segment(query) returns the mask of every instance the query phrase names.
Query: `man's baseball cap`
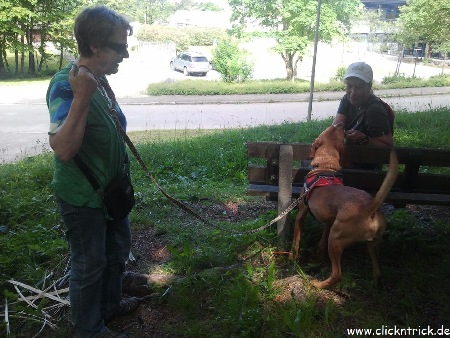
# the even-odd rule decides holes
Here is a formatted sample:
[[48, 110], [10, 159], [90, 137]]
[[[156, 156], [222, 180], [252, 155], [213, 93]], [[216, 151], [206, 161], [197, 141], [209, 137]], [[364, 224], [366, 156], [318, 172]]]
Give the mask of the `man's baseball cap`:
[[364, 62], [356, 62], [351, 64], [350, 64], [344, 77], [344, 79], [346, 79], [350, 77], [356, 77], [362, 80], [367, 83], [371, 83], [373, 80], [373, 72], [371, 66]]

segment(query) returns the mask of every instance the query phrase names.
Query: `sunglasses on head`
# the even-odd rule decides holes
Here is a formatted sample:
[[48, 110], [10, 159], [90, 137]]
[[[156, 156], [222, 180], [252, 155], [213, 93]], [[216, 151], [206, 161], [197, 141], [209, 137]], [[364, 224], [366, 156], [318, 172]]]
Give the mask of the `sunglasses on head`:
[[107, 42], [105, 46], [113, 50], [118, 54], [122, 54], [126, 53], [128, 48], [128, 44], [124, 44], [112, 42]]

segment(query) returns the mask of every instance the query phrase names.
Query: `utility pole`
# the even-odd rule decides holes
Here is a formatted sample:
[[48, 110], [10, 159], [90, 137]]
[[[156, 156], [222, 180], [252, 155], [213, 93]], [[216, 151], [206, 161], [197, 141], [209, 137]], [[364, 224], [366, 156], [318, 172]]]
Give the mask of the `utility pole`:
[[316, 21], [315, 34], [314, 48], [313, 61], [311, 74], [310, 89], [309, 105], [308, 108], [307, 121], [311, 121], [311, 117], [312, 105], [314, 88], [315, 72], [316, 59], [318, 40], [319, 29], [320, 23], [320, 18], [321, 0], [318, 0], [318, 4]]

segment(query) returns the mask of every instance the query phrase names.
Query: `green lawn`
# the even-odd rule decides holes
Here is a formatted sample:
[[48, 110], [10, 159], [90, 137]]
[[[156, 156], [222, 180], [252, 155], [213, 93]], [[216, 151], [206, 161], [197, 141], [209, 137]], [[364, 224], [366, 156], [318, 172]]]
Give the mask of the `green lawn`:
[[[348, 328], [379, 328], [383, 326], [416, 327], [430, 325], [450, 325], [450, 290], [447, 285], [450, 268], [450, 220], [433, 221], [425, 228], [405, 209], [396, 210], [388, 219], [388, 229], [381, 248], [382, 284], [377, 289], [372, 285], [370, 261], [364, 247], [356, 246], [346, 251], [343, 262], [345, 279], [330, 291], [314, 290], [307, 281], [311, 276], [321, 278], [329, 273], [329, 261], [316, 263], [313, 255], [321, 228], [312, 218], [308, 219], [302, 241], [302, 259], [295, 264], [274, 253], [280, 251], [274, 228], [252, 235], [235, 236], [204, 225], [191, 217], [167, 200], [149, 180], [136, 161], [132, 161], [133, 181], [139, 202], [130, 216], [134, 231], [152, 229], [166, 240], [171, 257], [168, 262], [147, 268], [179, 276], [178, 281], [157, 290], [157, 301], [148, 304], [148, 311], [168, 312], [173, 320], [162, 321], [159, 326], [170, 337], [343, 337]], [[231, 130], [159, 132], [136, 132], [130, 134], [147, 165], [163, 188], [180, 200], [207, 213], [214, 224], [236, 230], [252, 229], [260, 226], [276, 216], [276, 209], [262, 208], [263, 199], [246, 195], [247, 162], [245, 144], [250, 141], [310, 142], [332, 121], [326, 120]], [[53, 165], [51, 154], [42, 154], [16, 163], [0, 165], [0, 224], [8, 231], [0, 233], [0, 284], [4, 294], [0, 313], [5, 314], [5, 298], [11, 304], [17, 294], [8, 280], [13, 279], [33, 286], [52, 270], [58, 275], [63, 269], [69, 251], [63, 235], [63, 229], [50, 186]], [[395, 135], [397, 146], [433, 147], [449, 148], [448, 108], [417, 113], [397, 112]], [[39, 331], [41, 323], [30, 318], [31, 314], [40, 312], [16, 304], [9, 307], [12, 337], [29, 337]], [[224, 205], [232, 204], [246, 211], [256, 210], [250, 217], [231, 220]], [[56, 337], [67, 337], [70, 331], [67, 321], [61, 319], [58, 331], [45, 331]], [[284, 289], [288, 280], [296, 280], [295, 298]], [[135, 331], [136, 337], [146, 337], [145, 332]]]

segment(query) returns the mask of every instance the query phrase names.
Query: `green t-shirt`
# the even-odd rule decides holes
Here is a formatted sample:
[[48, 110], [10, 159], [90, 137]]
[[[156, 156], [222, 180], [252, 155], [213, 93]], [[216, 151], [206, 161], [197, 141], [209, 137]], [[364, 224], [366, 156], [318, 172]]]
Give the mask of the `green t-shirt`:
[[[98, 88], [92, 95], [82, 144], [78, 154], [81, 159], [90, 169], [102, 189], [118, 174], [122, 171], [129, 173], [129, 163], [125, 143], [111, 115], [108, 101], [102, 94]], [[96, 208], [102, 208], [103, 204], [99, 193], [95, 191], [86, 177], [74, 161], [63, 162], [55, 157], [55, 169], [52, 182], [52, 186], [57, 196], [72, 205]], [[47, 93], [47, 104], [50, 115], [50, 127], [49, 134], [54, 134], [63, 123], [69, 112], [73, 97], [73, 92], [68, 79], [68, 73], [72, 66], [70, 64], [54, 76], [50, 82]], [[126, 124], [125, 118], [117, 105], [122, 122]]]

